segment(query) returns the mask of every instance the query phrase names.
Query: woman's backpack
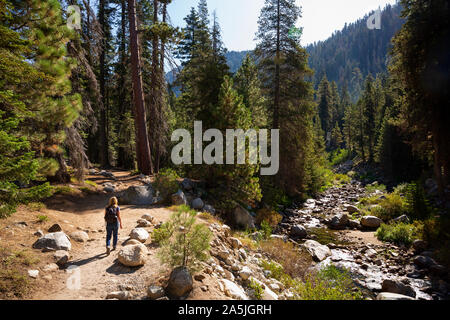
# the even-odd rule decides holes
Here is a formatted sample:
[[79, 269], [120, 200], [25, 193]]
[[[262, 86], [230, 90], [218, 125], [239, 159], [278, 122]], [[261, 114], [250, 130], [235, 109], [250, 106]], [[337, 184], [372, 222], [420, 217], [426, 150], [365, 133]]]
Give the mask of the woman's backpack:
[[110, 206], [111, 207], [107, 207], [106, 210], [105, 219], [107, 223], [112, 224], [117, 223], [117, 213], [118, 207], [114, 207]]

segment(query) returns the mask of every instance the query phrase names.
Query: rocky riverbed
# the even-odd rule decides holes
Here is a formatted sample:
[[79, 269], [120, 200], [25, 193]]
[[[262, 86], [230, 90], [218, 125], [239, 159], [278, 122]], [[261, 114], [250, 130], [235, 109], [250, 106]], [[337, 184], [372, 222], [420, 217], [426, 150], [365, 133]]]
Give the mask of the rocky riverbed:
[[[321, 194], [315, 199], [309, 199], [303, 204], [299, 204], [284, 210], [282, 222], [274, 232], [279, 236], [307, 247], [315, 259], [316, 263], [315, 268], [320, 268], [329, 263], [349, 270], [356, 284], [361, 287], [368, 297], [374, 298], [381, 292], [387, 292], [399, 294], [416, 299], [431, 300], [449, 299], [448, 271], [434, 260], [434, 253], [421, 241], [416, 241], [411, 248], [401, 247], [388, 243], [382, 243], [375, 238], [374, 232], [381, 221], [366, 219], [352, 220], [351, 214], [358, 211], [357, 205], [360, 198], [366, 195], [366, 191], [358, 181], [353, 181], [340, 187], [334, 187]], [[382, 192], [377, 190], [371, 195], [383, 196]]]

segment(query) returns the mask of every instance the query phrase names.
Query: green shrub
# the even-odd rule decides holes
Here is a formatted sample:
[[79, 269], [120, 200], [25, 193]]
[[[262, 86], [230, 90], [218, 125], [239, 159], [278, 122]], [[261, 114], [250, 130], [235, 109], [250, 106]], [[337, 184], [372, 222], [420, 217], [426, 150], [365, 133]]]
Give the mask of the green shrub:
[[334, 166], [338, 165], [348, 160], [349, 159], [351, 154], [349, 150], [343, 149], [339, 149], [332, 151], [329, 155], [329, 160], [331, 165]]
[[309, 194], [313, 195], [319, 192], [323, 192], [328, 189], [332, 187], [335, 180], [334, 178], [334, 174], [332, 170], [328, 168], [323, 166], [318, 165], [313, 167], [311, 170], [311, 178], [310, 176], [311, 181], [308, 185]]
[[350, 182], [351, 181], [351, 177], [345, 174], [335, 174], [334, 177], [335, 181], [336, 181], [340, 184], [345, 184]]
[[283, 267], [284, 272], [292, 278], [303, 278], [307, 269], [313, 262], [310, 254], [305, 251], [299, 249], [291, 242], [285, 242], [280, 239], [271, 239], [267, 241], [261, 241], [259, 244], [260, 250], [266, 254], [269, 258], [278, 263]]
[[270, 239], [270, 237], [272, 234], [273, 229], [272, 228], [270, 224], [265, 219], [261, 224], [261, 229], [260, 231], [264, 240]]
[[44, 215], [38, 215], [37, 217], [40, 223], [41, 221], [41, 223], [44, 222], [48, 221], [48, 216]]
[[170, 202], [170, 198], [172, 194], [177, 192], [179, 188], [178, 179], [180, 178], [175, 170], [168, 168], [166, 169], [162, 169], [156, 176], [155, 180], [154, 185], [157, 191], [159, 191], [160, 195], [165, 203]]
[[28, 204], [27, 205], [28, 209], [34, 211], [40, 211], [46, 209], [46, 205], [44, 203], [40, 202], [32, 202]]
[[295, 289], [295, 293], [298, 297], [296, 298], [303, 300], [359, 300], [363, 299], [362, 293], [357, 289], [352, 280], [348, 271], [336, 267], [332, 265], [328, 265], [317, 273], [307, 277], [304, 283], [298, 283]]
[[386, 186], [382, 184], [375, 183], [373, 184], [367, 185], [366, 184], [365, 189], [368, 193], [372, 193], [376, 191], [376, 190], [383, 191], [383, 192], [386, 191]]
[[255, 222], [258, 224], [262, 224], [264, 221], [268, 223], [271, 227], [275, 227], [281, 222], [282, 218], [282, 217], [279, 213], [274, 210], [271, 210], [267, 208], [261, 208], [263, 209], [259, 209], [256, 213], [256, 217]]
[[249, 284], [249, 288], [253, 291], [253, 294], [256, 300], [262, 300], [262, 296], [264, 293], [264, 288], [258, 283], [252, 279], [251, 279]]
[[172, 267], [176, 267], [180, 266], [187, 267], [192, 270], [196, 270], [198, 266], [198, 261], [205, 261], [208, 257], [208, 252], [210, 248], [210, 242], [213, 236], [212, 232], [203, 224], [195, 224], [196, 211], [192, 210], [186, 206], [180, 206], [178, 211], [172, 214], [170, 218], [158, 231], [156, 235], [157, 240], [161, 247], [158, 253], [161, 262], [169, 265]]
[[84, 183], [92, 187], [97, 188], [98, 186], [98, 184], [94, 182], [89, 180], [85, 180]]
[[386, 194], [385, 199], [382, 199], [379, 203], [380, 207], [374, 210], [375, 215], [382, 219], [386, 221], [397, 217], [406, 213], [407, 213], [407, 207], [405, 199], [397, 193]]
[[404, 245], [409, 246], [417, 237], [418, 230], [416, 226], [412, 224], [400, 223], [389, 224], [391, 225], [382, 224], [376, 233], [377, 238], [382, 241], [394, 243], [398, 245]]
[[58, 195], [72, 195], [76, 194], [76, 189], [69, 186], [55, 186], [57, 187], [53, 187], [53, 194]]
[[260, 265], [264, 270], [270, 271], [271, 275], [271, 277], [281, 282], [284, 286], [289, 288], [295, 286], [296, 283], [294, 279], [285, 272], [284, 267], [280, 264], [274, 261], [261, 260]]

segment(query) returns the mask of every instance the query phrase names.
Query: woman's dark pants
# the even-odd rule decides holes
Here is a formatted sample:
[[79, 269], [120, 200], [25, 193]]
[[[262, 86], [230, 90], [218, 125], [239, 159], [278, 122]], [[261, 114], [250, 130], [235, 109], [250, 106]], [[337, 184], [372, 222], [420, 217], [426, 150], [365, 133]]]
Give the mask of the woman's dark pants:
[[114, 249], [117, 245], [118, 239], [118, 231], [119, 227], [118, 222], [117, 223], [111, 224], [108, 223], [106, 227], [107, 234], [106, 239], [106, 246], [108, 247], [110, 246], [110, 242], [112, 236], [113, 238], [113, 245]]

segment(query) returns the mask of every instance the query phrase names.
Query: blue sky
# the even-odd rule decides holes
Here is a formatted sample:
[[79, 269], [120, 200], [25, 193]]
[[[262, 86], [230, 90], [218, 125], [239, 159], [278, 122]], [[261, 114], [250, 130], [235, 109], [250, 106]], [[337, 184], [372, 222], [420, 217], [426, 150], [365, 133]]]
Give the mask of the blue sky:
[[[355, 21], [371, 11], [379, 7], [383, 8], [387, 4], [394, 4], [397, 0], [296, 0], [297, 4], [302, 6], [303, 17], [297, 23], [297, 27], [304, 27], [303, 36], [301, 42], [302, 46], [318, 41], [327, 39], [334, 31], [342, 29], [346, 23], [350, 23]], [[264, 4], [264, 0], [207, 0], [210, 13], [211, 15], [215, 9], [222, 29], [222, 36], [226, 47], [230, 50], [249, 50], [254, 48], [255, 44], [254, 39], [257, 28], [257, 23], [260, 11]], [[198, 0], [173, 0], [169, 7], [169, 13], [172, 23], [176, 26], [183, 27], [185, 24], [183, 19], [189, 12], [191, 7], [197, 7]]]

